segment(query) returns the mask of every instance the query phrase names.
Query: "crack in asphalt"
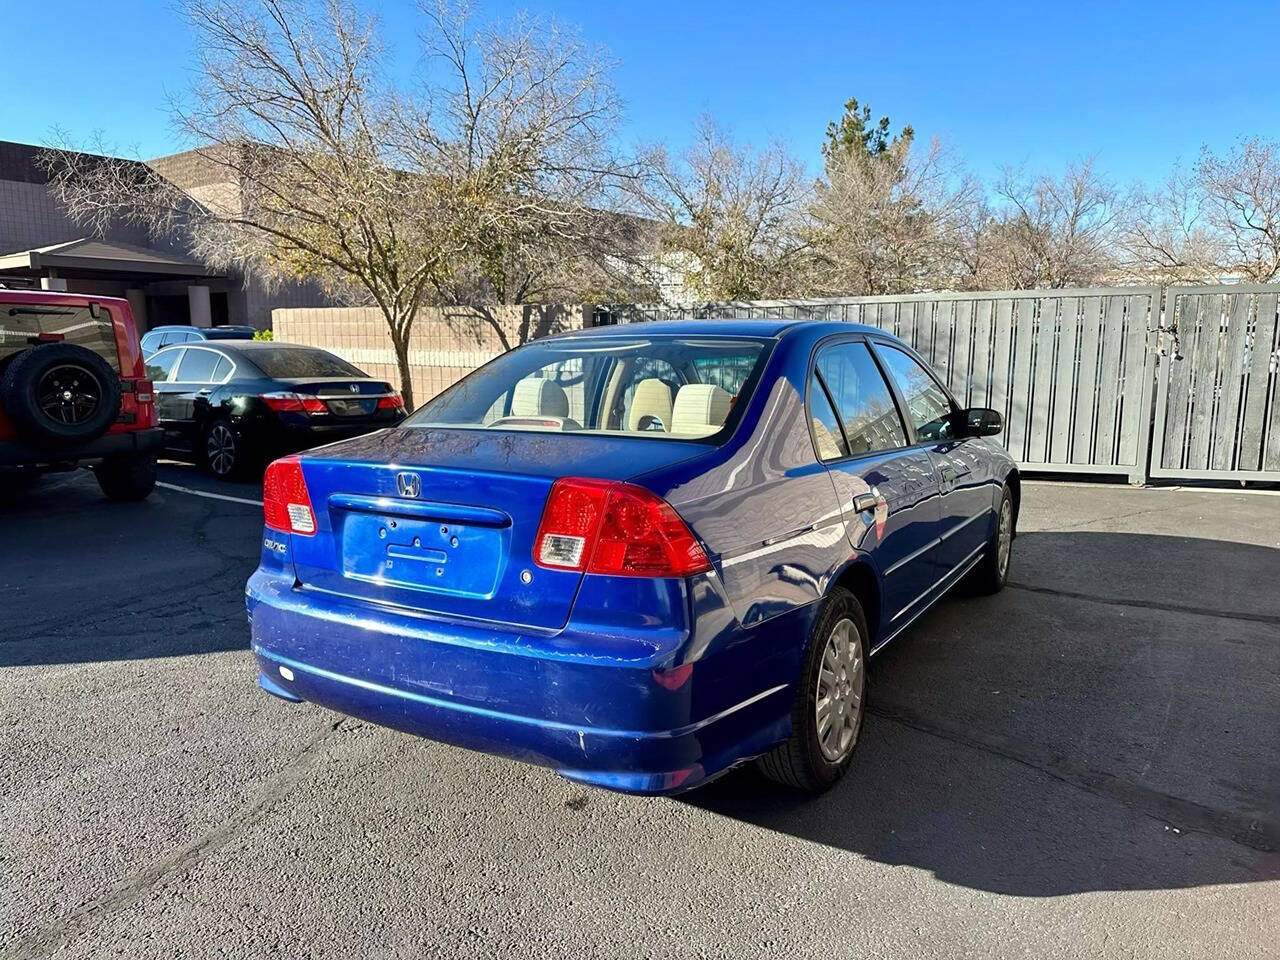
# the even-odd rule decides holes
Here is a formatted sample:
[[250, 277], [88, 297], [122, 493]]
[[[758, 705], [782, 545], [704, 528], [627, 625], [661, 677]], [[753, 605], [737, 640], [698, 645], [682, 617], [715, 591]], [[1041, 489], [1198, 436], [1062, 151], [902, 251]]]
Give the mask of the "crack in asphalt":
[[1280, 615], [1258, 614], [1243, 612], [1227, 611], [1203, 607], [1170, 603], [1166, 602], [1107, 597], [1015, 582], [1010, 582], [1006, 585], [1011, 588], [1041, 594], [1108, 605], [1157, 610], [1212, 618], [1280, 625]]
[[257, 798], [241, 807], [229, 818], [189, 843], [141, 869], [96, 899], [84, 904], [56, 922], [3, 949], [0, 960], [31, 960], [52, 955], [72, 939], [83, 935], [89, 928], [110, 916], [130, 908], [149, 892], [176, 876], [185, 873], [232, 842], [250, 822], [286, 796], [318, 765], [323, 755], [320, 749], [335, 732], [350, 732], [365, 725], [348, 717], [330, 722], [329, 727], [310, 739], [296, 755], [272, 778], [267, 781]]
[[926, 716], [903, 704], [881, 703], [867, 704], [867, 712], [917, 731], [1012, 761], [1058, 781], [1096, 796], [1114, 801], [1141, 814], [1186, 833], [1195, 832], [1230, 841], [1255, 851], [1270, 853], [1280, 851], [1280, 824], [1208, 806], [1133, 783], [1113, 774], [1057, 757], [1045, 756], [1019, 749], [1006, 738], [965, 732]]

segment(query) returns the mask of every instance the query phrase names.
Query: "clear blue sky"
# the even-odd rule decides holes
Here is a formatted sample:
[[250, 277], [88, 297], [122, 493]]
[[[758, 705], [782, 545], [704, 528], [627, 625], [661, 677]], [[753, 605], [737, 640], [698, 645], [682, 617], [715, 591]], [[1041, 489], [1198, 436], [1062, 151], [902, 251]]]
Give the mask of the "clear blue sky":
[[[923, 138], [940, 135], [978, 174], [989, 178], [1004, 164], [1051, 171], [1091, 153], [1104, 171], [1120, 182], [1164, 177], [1175, 158], [1192, 159], [1204, 143], [1219, 150], [1250, 134], [1280, 139], [1280, 84], [1268, 46], [1280, 32], [1280, 2], [1206, 2], [934, 3], [681, 2], [489, 1], [481, 12], [494, 17], [517, 8], [550, 15], [579, 28], [587, 41], [606, 46], [619, 63], [614, 81], [627, 106], [626, 140], [684, 142], [697, 116], [708, 110], [745, 143], [781, 138], [803, 159], [816, 165], [822, 132], [852, 94], [897, 125], [910, 122]], [[174, 7], [163, 0], [57, 0], [42, 4], [4, 4], [5, 55], [0, 58], [0, 139], [45, 143], [54, 124], [85, 140], [96, 129], [128, 152], [151, 157], [179, 148], [166, 117], [166, 92], [181, 92], [189, 82], [190, 39]], [[405, 69], [414, 63], [415, 14], [411, 0], [368, 0]]]

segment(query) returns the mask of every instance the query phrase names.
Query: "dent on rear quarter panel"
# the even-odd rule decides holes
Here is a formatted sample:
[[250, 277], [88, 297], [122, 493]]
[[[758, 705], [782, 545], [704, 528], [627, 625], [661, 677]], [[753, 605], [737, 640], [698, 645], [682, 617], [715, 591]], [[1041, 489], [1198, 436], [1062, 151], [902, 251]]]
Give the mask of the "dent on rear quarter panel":
[[714, 454], [646, 476], [640, 481], [666, 497], [712, 551], [726, 592], [741, 623], [750, 628], [817, 600], [824, 594], [831, 575], [851, 554], [840, 507], [829, 473], [816, 459], [805, 413], [803, 388], [810, 345], [805, 338], [784, 339], [774, 351], [767, 371], [736, 434]]

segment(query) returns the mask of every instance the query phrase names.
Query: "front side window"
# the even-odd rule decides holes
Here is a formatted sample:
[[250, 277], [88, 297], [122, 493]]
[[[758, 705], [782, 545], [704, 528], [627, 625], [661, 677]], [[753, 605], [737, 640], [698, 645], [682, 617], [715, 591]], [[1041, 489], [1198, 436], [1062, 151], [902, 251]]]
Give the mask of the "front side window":
[[847, 441], [849, 456], [906, 446], [906, 440], [899, 415], [888, 387], [866, 344], [861, 342], [845, 342], [826, 347], [818, 356], [817, 371], [833, 400]]
[[954, 435], [951, 400], [930, 373], [910, 355], [894, 347], [882, 345], [878, 351], [905, 401], [908, 417], [912, 423], [918, 442], [933, 442], [951, 439]]
[[[714, 442], [727, 436], [754, 387], [771, 341], [762, 339], [657, 336], [585, 337], [537, 341], [498, 357], [423, 406], [403, 425], [407, 427], [448, 427], [611, 434]], [[731, 392], [719, 371], [742, 366], [747, 357], [751, 367]]]
[[178, 360], [184, 351], [180, 349], [160, 350], [146, 361], [146, 367], [147, 377], [154, 383], [162, 383], [168, 381], [173, 370]]

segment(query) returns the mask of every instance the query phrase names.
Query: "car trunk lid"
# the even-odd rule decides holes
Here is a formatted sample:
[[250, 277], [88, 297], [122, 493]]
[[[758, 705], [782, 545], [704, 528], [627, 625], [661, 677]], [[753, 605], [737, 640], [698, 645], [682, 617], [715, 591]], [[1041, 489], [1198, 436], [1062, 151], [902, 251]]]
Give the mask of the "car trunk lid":
[[544, 568], [533, 563], [534, 540], [551, 484], [562, 475], [581, 475], [620, 479], [703, 452], [704, 447], [682, 442], [557, 434], [403, 428], [383, 431], [303, 455], [302, 467], [318, 527], [314, 537], [293, 536], [295, 570], [302, 586], [440, 616], [473, 618], [554, 630], [566, 624], [582, 573]]
[[327, 378], [288, 378], [275, 380], [282, 388], [300, 395], [309, 395], [318, 397], [324, 401], [330, 415], [344, 419], [369, 418], [376, 416], [378, 409], [378, 399], [394, 393], [393, 388], [387, 382], [363, 378]]

